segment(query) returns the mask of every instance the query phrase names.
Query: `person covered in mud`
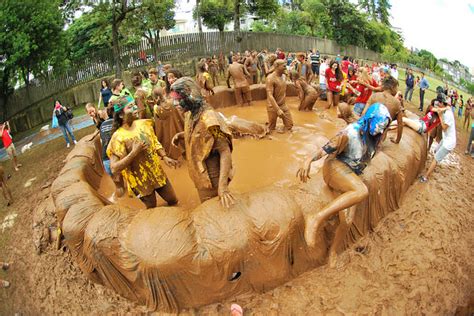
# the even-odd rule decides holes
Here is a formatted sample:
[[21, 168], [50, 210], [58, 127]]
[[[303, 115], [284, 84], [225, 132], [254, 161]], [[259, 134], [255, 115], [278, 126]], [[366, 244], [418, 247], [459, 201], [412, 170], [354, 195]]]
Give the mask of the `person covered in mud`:
[[237, 56], [232, 56], [232, 64], [228, 68], [227, 84], [228, 88], [231, 88], [230, 83], [230, 79], [232, 76], [234, 83], [234, 90], [236, 102], [237, 105], [250, 105], [252, 98], [250, 90], [250, 85], [248, 81], [250, 74], [244, 65], [240, 64]]
[[155, 135], [152, 120], [142, 119], [137, 119], [138, 109], [132, 96], [125, 96], [114, 102], [114, 115], [113, 134], [107, 149], [107, 154], [110, 159], [110, 167], [113, 175], [122, 174], [123, 178], [127, 185], [129, 195], [138, 197], [145, 205], [148, 208], [156, 207], [157, 203], [155, 193], [157, 193], [171, 206], [177, 204], [178, 202], [175, 192], [161, 165], [160, 158], [170, 167], [175, 167], [178, 165], [177, 161], [168, 157]]
[[329, 254], [330, 265], [334, 266], [338, 250], [353, 220], [356, 205], [368, 197], [368, 189], [360, 177], [366, 167], [374, 156], [386, 130], [392, 119], [387, 107], [380, 103], [375, 103], [369, 109], [365, 115], [355, 122], [350, 124], [327, 143], [306, 159], [303, 166], [298, 170], [296, 175], [303, 183], [308, 181], [312, 163], [326, 156], [323, 166], [323, 178], [326, 184], [331, 188], [342, 193], [320, 211], [309, 215], [307, 219], [304, 236], [308, 246], [315, 247], [317, 232], [330, 217], [339, 213], [340, 224], [337, 229]]
[[[388, 75], [382, 82], [382, 92], [373, 93], [367, 102], [367, 105], [362, 114], [363, 117], [370, 107], [374, 104], [383, 104], [388, 110], [390, 114], [392, 120], [397, 120], [397, 122], [403, 122], [403, 107], [401, 102], [396, 96], [398, 92], [398, 80]], [[403, 124], [398, 124], [397, 132], [397, 136], [395, 140], [391, 139], [391, 141], [398, 144], [401, 139], [403, 131]]]
[[3, 195], [7, 203], [7, 206], [10, 206], [13, 202], [13, 198], [10, 190], [7, 184], [7, 176], [5, 175], [5, 171], [3, 166], [0, 166], [0, 187], [1, 185]]
[[315, 87], [314, 87], [301, 77], [299, 73], [295, 70], [290, 71], [290, 79], [294, 82], [296, 89], [297, 87], [298, 95], [300, 100], [300, 104], [298, 108], [299, 111], [312, 111], [313, 107], [319, 96], [319, 94]]
[[172, 68], [167, 71], [165, 79], [166, 85], [166, 90], [165, 92], [168, 97], [171, 91], [171, 85], [178, 79], [182, 77], [183, 77], [183, 75], [179, 70]]
[[210, 97], [210, 96], [214, 94], [214, 90], [213, 89], [214, 87], [212, 83], [211, 77], [208, 71], [208, 66], [205, 60], [201, 60], [198, 64], [198, 73], [196, 77], [196, 81], [200, 87], [201, 89], [201, 93], [206, 99]]
[[285, 103], [286, 93], [286, 83], [283, 77], [286, 70], [286, 64], [284, 60], [278, 59], [274, 61], [274, 62], [266, 81], [267, 101], [267, 111], [269, 123], [269, 129], [271, 133], [276, 128], [277, 118], [280, 117], [283, 121], [284, 127], [286, 131], [291, 131], [293, 125], [293, 121], [291, 113]]
[[173, 143], [176, 147], [180, 141], [184, 139], [189, 174], [197, 190], [201, 203], [217, 196], [224, 207], [229, 208], [234, 202], [234, 198], [228, 187], [233, 174], [232, 161], [232, 134], [222, 116], [208, 106], [197, 84], [190, 77], [184, 77], [177, 80], [171, 87], [172, 91], [171, 95], [178, 107], [183, 109], [185, 113], [185, 127], [184, 132], [176, 134], [173, 139]]
[[102, 123], [104, 120], [100, 117], [98, 112], [94, 104], [92, 103], [87, 103], [85, 106], [86, 111], [93, 121], [97, 129], [100, 129], [100, 127]]
[[306, 81], [309, 85], [312, 81], [314, 77], [311, 64], [310, 62], [306, 60], [306, 54], [303, 52], [297, 52], [296, 56], [297, 61], [295, 67], [296, 72], [297, 72], [302, 80]]

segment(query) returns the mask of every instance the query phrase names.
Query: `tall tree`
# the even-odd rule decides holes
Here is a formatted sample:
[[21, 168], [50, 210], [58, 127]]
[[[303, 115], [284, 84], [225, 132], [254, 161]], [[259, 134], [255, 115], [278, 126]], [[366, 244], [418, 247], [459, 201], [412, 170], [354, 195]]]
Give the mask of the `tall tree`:
[[391, 9], [391, 5], [388, 0], [378, 0], [377, 3], [377, 10], [376, 10], [378, 21], [385, 25], [390, 26], [390, 15], [389, 10]]
[[322, 26], [324, 20], [328, 20], [328, 16], [326, 12], [324, 4], [319, 0], [305, 0], [302, 5], [303, 11], [303, 15], [305, 24], [311, 29], [311, 36], [318, 36], [316, 35], [323, 36], [324, 34], [324, 30]]
[[202, 0], [196, 0], [196, 6], [194, 11], [195, 13], [195, 18], [197, 21], [199, 34], [200, 32], [201, 36], [203, 31], [202, 28], [202, 21], [200, 13], [200, 9], [199, 9], [201, 1]]
[[64, 40], [62, 31], [64, 26], [64, 20], [59, 7], [59, 0], [45, 1], [27, 0], [23, 1], [9, 0], [1, 0], [0, 5], [0, 24], [2, 28], [0, 35], [0, 86], [3, 106], [6, 104], [6, 99], [12, 93], [12, 89], [19, 78], [28, 86], [32, 76], [37, 78], [43, 76], [51, 66], [59, 66], [57, 63], [64, 59], [56, 55], [64, 56]]
[[199, 14], [202, 18], [204, 24], [208, 27], [214, 29], [218, 29], [222, 33], [227, 23], [231, 22], [234, 16], [233, 6], [231, 5], [230, 0], [201, 0], [200, 6], [198, 8], [198, 12], [195, 12], [195, 17]]
[[241, 14], [242, 0], [234, 0], [234, 31], [236, 32], [240, 32], [240, 22]]

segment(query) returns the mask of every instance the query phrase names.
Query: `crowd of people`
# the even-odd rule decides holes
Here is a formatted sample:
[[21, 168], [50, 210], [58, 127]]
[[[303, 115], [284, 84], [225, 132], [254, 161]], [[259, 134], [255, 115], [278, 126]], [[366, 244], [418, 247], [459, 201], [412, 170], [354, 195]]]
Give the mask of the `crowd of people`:
[[[116, 186], [116, 196], [128, 195], [139, 198], [147, 208], [157, 207], [156, 193], [171, 207], [179, 202], [172, 184], [163, 167], [163, 163], [172, 168], [180, 167], [180, 160], [185, 159], [190, 176], [196, 188], [201, 202], [218, 197], [223, 207], [229, 208], [236, 200], [228, 188], [234, 173], [232, 161], [233, 134], [224, 117], [208, 104], [223, 76], [228, 88], [233, 89], [237, 105], [250, 105], [252, 101], [250, 86], [257, 83], [265, 84], [267, 95], [267, 125], [270, 132], [277, 130], [277, 119], [281, 119], [283, 123], [282, 133], [291, 131], [294, 125], [290, 108], [286, 104], [287, 84], [292, 83], [296, 87], [300, 102], [298, 111], [312, 111], [317, 99], [326, 100], [327, 108], [335, 107], [339, 116], [347, 122], [347, 126], [325, 145], [307, 158], [296, 175], [303, 183], [308, 180], [312, 162], [328, 156], [324, 163], [324, 180], [327, 185], [341, 194], [316, 214], [309, 215], [304, 235], [309, 247], [314, 246], [317, 231], [329, 217], [339, 214], [340, 224], [330, 251], [330, 262], [334, 262], [337, 251], [350, 225], [357, 205], [368, 196], [368, 189], [359, 176], [370, 162], [389, 129], [397, 128], [397, 135], [393, 142], [399, 144], [405, 126], [429, 137], [429, 147], [435, 138], [438, 142], [433, 162], [419, 181], [426, 182], [439, 162], [456, 146], [454, 107], [458, 104], [458, 118], [464, 113], [464, 127], [470, 128], [473, 102], [472, 97], [464, 103], [463, 96], [447, 87], [437, 87], [437, 97], [430, 102], [423, 117], [419, 119], [408, 118], [405, 114], [404, 101], [411, 101], [415, 86], [420, 89], [419, 111], [424, 110], [424, 93], [430, 86], [423, 73], [415, 79], [411, 68], [406, 71], [406, 91], [399, 91], [399, 76], [397, 65], [385, 63], [369, 63], [346, 56], [331, 58], [321, 55], [318, 50], [285, 54], [280, 48], [274, 52], [260, 51], [232, 52], [198, 60], [196, 78], [187, 77], [169, 64], [132, 73], [130, 89], [126, 89], [123, 79], [102, 80], [98, 106], [89, 102], [85, 109], [99, 132], [102, 147], [101, 156], [105, 172], [111, 176]], [[70, 126], [72, 111], [56, 100], [53, 114], [68, 146], [77, 142]], [[2, 125], [2, 139], [17, 171], [21, 165], [17, 163], [15, 150], [8, 133], [8, 125]], [[12, 198], [3, 179], [4, 195], [8, 202]], [[466, 153], [470, 153], [473, 134], [471, 125], [471, 137]], [[349, 213], [339, 212], [347, 208]]]

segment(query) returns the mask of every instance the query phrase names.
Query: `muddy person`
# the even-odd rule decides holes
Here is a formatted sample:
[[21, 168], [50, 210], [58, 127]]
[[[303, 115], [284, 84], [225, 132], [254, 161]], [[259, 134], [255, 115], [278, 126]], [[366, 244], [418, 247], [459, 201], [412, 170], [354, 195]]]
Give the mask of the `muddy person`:
[[153, 106], [149, 107], [149, 99], [151, 99], [152, 91], [151, 85], [143, 83], [143, 76], [137, 72], [132, 75], [132, 84], [135, 90], [134, 99], [135, 97], [135, 102], [138, 108], [138, 117], [141, 119], [145, 119], [150, 117], [153, 110]]
[[15, 171], [19, 171], [19, 167], [23, 166], [17, 162], [17, 155], [15, 145], [13, 144], [12, 137], [10, 131], [11, 131], [10, 126], [8, 121], [4, 122], [6, 123], [0, 124], [0, 137], [3, 143], [5, 149], [8, 156], [12, 161], [13, 167]]
[[208, 67], [207, 63], [203, 60], [201, 60], [198, 64], [198, 73], [196, 77], [196, 80], [201, 89], [201, 94], [208, 100], [209, 97], [214, 94], [213, 86], [211, 77], [209, 73], [208, 72]]
[[[367, 105], [364, 110], [362, 116], [368, 111], [373, 104], [377, 104], [379, 103], [385, 105], [389, 112], [392, 120], [397, 120], [397, 122], [403, 122], [403, 105], [401, 101], [402, 99], [397, 97], [398, 89], [398, 80], [388, 75], [382, 82], [382, 92], [373, 93], [367, 102]], [[391, 141], [395, 143], [399, 143], [401, 139], [403, 131], [403, 124], [398, 124], [397, 132], [397, 136], [394, 141], [391, 137]], [[402, 95], [400, 92], [398, 95], [401, 97]]]
[[129, 195], [138, 197], [144, 203], [147, 208], [151, 208], [156, 207], [157, 203], [155, 192], [157, 193], [166, 201], [168, 205], [175, 205], [178, 201], [174, 190], [161, 165], [160, 158], [170, 167], [177, 167], [177, 161], [169, 158], [157, 139], [153, 128], [154, 124], [152, 120], [137, 119], [138, 109], [133, 98], [128, 95], [119, 99], [114, 105], [114, 117], [113, 134], [107, 149], [107, 154], [110, 159], [110, 166], [112, 174], [115, 176], [121, 173], [127, 185]]
[[[6, 288], [10, 287], [10, 282], [6, 281], [7, 280], [0, 279], [0, 287], [5, 288]], [[9, 269], [10, 265], [9, 263], [5, 262], [0, 262], [1, 269], [5, 271]]]
[[258, 82], [258, 65], [257, 52], [254, 51], [253, 50], [245, 60], [244, 65], [250, 75], [248, 78], [248, 81], [250, 85], [259, 83]]
[[311, 83], [314, 77], [314, 75], [312, 69], [311, 63], [306, 60], [306, 56], [304, 52], [299, 52], [296, 54], [297, 62], [295, 66], [295, 70], [298, 72], [299, 76], [309, 84]]
[[319, 96], [318, 91], [304, 79], [300, 75], [295, 69], [290, 72], [290, 78], [294, 83], [297, 89], [300, 102], [298, 109], [300, 111], [311, 111], [315, 103]]
[[196, 83], [190, 77], [184, 77], [179, 79], [171, 86], [172, 92], [171, 94], [177, 106], [185, 112], [185, 127], [184, 132], [176, 134], [172, 141], [176, 147], [180, 140], [184, 139], [188, 169], [191, 178], [197, 190], [201, 203], [217, 196], [224, 207], [229, 208], [234, 202], [234, 198], [228, 188], [232, 175], [232, 134], [222, 116], [208, 106]]
[[286, 70], [286, 62], [278, 58], [273, 64], [270, 75], [268, 76], [266, 81], [267, 101], [267, 111], [269, 123], [269, 129], [271, 133], [276, 128], [277, 118], [280, 117], [283, 121], [285, 131], [291, 131], [293, 124], [291, 113], [285, 103], [286, 93], [286, 83], [283, 77]]
[[329, 252], [330, 267], [336, 264], [337, 252], [344, 239], [346, 234], [352, 223], [357, 205], [369, 196], [368, 188], [359, 176], [364, 170], [374, 156], [378, 146], [391, 120], [389, 110], [382, 104], [376, 103], [368, 110], [366, 114], [357, 121], [347, 126], [325, 145], [307, 158], [303, 166], [298, 170], [297, 175], [303, 183], [309, 179], [311, 163], [328, 155], [323, 164], [322, 170], [325, 183], [332, 189], [342, 193], [320, 211], [309, 215], [306, 221], [304, 236], [308, 246], [314, 247], [318, 230], [322, 227], [324, 222], [332, 216], [338, 214], [340, 223], [337, 230]]
[[7, 184], [7, 176], [5, 175], [5, 171], [3, 167], [4, 166], [0, 166], [0, 187], [1, 185], [3, 195], [7, 203], [7, 206], [10, 206], [13, 201], [13, 198], [10, 190]]
[[228, 68], [227, 84], [228, 88], [231, 88], [230, 83], [230, 79], [232, 76], [234, 83], [234, 90], [236, 102], [237, 105], [250, 105], [252, 99], [248, 79], [250, 75], [245, 66], [239, 63], [237, 55], [232, 57], [233, 62]]

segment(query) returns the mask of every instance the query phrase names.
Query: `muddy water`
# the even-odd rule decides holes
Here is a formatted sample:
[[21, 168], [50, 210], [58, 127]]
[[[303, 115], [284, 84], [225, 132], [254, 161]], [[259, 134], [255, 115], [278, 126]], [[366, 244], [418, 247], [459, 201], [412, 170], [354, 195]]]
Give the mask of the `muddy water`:
[[[342, 125], [336, 128], [335, 120], [336, 114], [335, 109], [327, 111], [322, 110], [323, 103], [318, 105], [313, 112], [299, 112], [297, 108], [299, 103], [298, 97], [289, 97], [286, 102], [291, 111], [295, 125], [292, 133], [280, 134], [276, 132], [264, 139], [256, 139], [246, 138], [234, 140], [234, 148], [232, 157], [235, 170], [235, 175], [230, 185], [230, 190], [238, 194], [271, 185], [288, 186], [296, 181], [295, 174], [307, 154], [314, 151], [317, 145], [322, 146], [326, 138], [333, 137]], [[164, 168], [178, 196], [180, 206], [187, 209], [193, 208], [199, 204], [198, 196], [193, 184], [189, 177], [185, 161], [179, 169]], [[235, 115], [241, 118], [264, 124], [267, 120], [266, 101], [256, 101], [249, 107], [231, 107], [219, 109], [221, 113], [228, 117]], [[143, 208], [144, 206], [139, 200], [126, 197], [117, 199], [113, 198], [114, 186], [112, 180], [108, 177], [103, 178], [99, 192], [110, 200], [122, 205], [126, 205], [136, 208]], [[158, 205], [165, 205], [164, 200], [158, 199]], [[278, 123], [282, 126], [280, 119]]]

